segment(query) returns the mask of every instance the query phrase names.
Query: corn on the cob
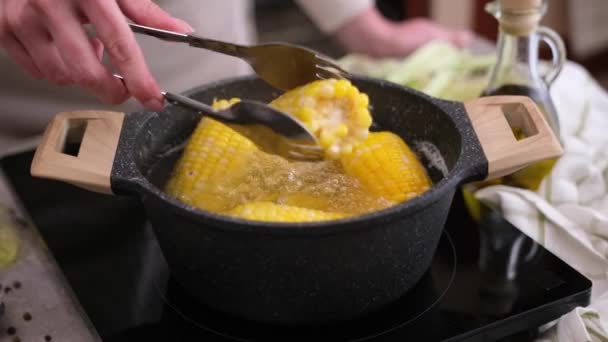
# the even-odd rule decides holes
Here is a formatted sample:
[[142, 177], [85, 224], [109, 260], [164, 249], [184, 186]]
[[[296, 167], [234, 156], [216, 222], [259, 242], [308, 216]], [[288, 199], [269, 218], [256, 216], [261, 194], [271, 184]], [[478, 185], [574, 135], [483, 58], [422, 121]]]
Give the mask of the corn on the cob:
[[[397, 202], [409, 199], [428, 189], [431, 183], [426, 172], [413, 153], [401, 138], [389, 132], [368, 133], [371, 117], [367, 108], [369, 100], [347, 81], [326, 80], [316, 82], [287, 93], [273, 102], [273, 106], [297, 116], [318, 135], [329, 156], [340, 160], [317, 163], [294, 163], [259, 150], [246, 136], [246, 132], [236, 132], [224, 124], [208, 118], [202, 119], [189, 141], [166, 187], [167, 192], [187, 204], [210, 211], [253, 220], [281, 222], [305, 222], [335, 219], [385, 208]], [[241, 100], [234, 98], [228, 100], [214, 100], [214, 109], [224, 109]]]
[[408, 145], [398, 136], [390, 132], [374, 132], [369, 135], [365, 142], [355, 147], [352, 154], [342, 156], [341, 161], [346, 173], [358, 179], [364, 188], [373, 194], [393, 201], [400, 202], [416, 196], [430, 188], [431, 182], [426, 171]]
[[227, 192], [240, 183], [247, 170], [248, 163], [257, 151], [256, 147], [252, 142], [220, 122], [207, 118], [203, 118], [193, 133], [174, 169], [173, 174], [166, 186], [166, 190], [169, 194], [190, 205], [213, 211], [226, 210], [236, 205], [231, 197], [227, 197]]
[[267, 221], [272, 222], [307, 222], [337, 219], [345, 217], [345, 214], [326, 212], [319, 210], [301, 208], [295, 206], [283, 205], [270, 202], [250, 202], [236, 207], [225, 213], [228, 215], [251, 220]]
[[336, 159], [341, 155], [347, 155], [352, 152], [354, 146], [366, 139], [372, 122], [372, 118], [369, 109], [369, 99], [367, 95], [359, 92], [356, 87], [346, 80], [329, 79], [315, 81], [287, 92], [270, 103], [272, 106], [296, 117], [317, 136], [328, 157]]
[[[257, 126], [237, 125], [239, 126], [231, 126], [240, 134], [251, 141], [255, 141], [258, 148], [266, 153], [277, 154], [277, 142], [272, 138], [276, 136], [269, 127]], [[215, 99], [212, 105], [215, 110], [223, 110], [228, 108], [234, 104], [242, 101], [238, 98], [233, 98], [229, 99]]]

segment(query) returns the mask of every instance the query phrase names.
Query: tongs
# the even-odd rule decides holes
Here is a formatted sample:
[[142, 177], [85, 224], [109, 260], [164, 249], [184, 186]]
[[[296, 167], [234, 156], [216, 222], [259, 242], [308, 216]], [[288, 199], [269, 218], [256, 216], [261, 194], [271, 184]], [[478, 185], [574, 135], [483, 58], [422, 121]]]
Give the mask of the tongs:
[[[162, 91], [161, 95], [170, 103], [184, 107], [198, 112], [205, 116], [215, 119], [227, 125], [247, 137], [262, 150], [268, 153], [276, 154], [288, 159], [303, 161], [317, 161], [323, 159], [324, 153], [315, 135], [298, 120], [294, 117], [262, 102], [247, 100], [242, 100], [223, 110], [217, 110], [206, 104], [185, 96], [169, 92]], [[123, 77], [116, 74], [113, 76], [124, 82]]]
[[308, 161], [315, 161], [322, 160], [324, 155], [317, 138], [298, 120], [290, 115], [264, 103], [244, 99], [223, 110], [217, 110], [206, 104], [184, 96], [167, 92], [161, 92], [168, 102], [201, 112], [204, 115], [222, 122], [247, 137], [262, 150], [268, 153], [276, 154], [291, 160]]
[[[273, 43], [245, 46], [164, 30], [129, 23], [133, 32], [144, 34], [168, 41], [186, 43], [194, 47], [202, 48], [240, 58], [249, 64], [262, 80], [281, 90], [287, 91], [318, 79], [341, 78], [347, 77], [348, 73], [329, 59], [310, 49], [285, 43]], [[323, 152], [316, 137], [297, 119], [264, 103], [246, 100], [234, 104], [229, 109], [218, 111], [207, 105], [187, 97], [167, 92], [161, 93], [169, 102], [193, 109], [229, 125], [244, 134], [263, 150], [291, 159], [310, 161], [323, 159]]]
[[140, 25], [129, 23], [133, 32], [155, 37], [167, 41], [187, 43], [191, 46], [209, 50], [240, 58], [250, 64], [259, 77], [272, 86], [284, 91], [290, 90], [318, 79], [341, 78], [346, 78], [349, 74], [329, 58], [309, 49], [299, 46], [283, 43], [271, 43], [247, 46], [240, 45], [204, 38], [192, 35], [157, 29]]

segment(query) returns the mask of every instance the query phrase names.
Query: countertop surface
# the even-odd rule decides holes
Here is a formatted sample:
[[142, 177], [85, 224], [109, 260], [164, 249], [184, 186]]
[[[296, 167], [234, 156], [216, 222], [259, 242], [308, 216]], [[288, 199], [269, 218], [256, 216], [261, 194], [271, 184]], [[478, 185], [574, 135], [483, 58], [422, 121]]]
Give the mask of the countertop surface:
[[[24, 219], [23, 212], [18, 213], [14, 210], [8, 208], [8, 203], [0, 203], [0, 232], [5, 238], [0, 244], [5, 244], [4, 248], [17, 248], [17, 255], [13, 262], [0, 268], [0, 299], [4, 304], [4, 311], [0, 318], [0, 342], [33, 341], [52, 341], [79, 342], [100, 341], [100, 338], [84, 313], [61, 271], [36, 228]], [[2, 190], [5, 196], [0, 198], [8, 199], [8, 189], [4, 183]], [[11, 196], [11, 206], [15, 208], [19, 207], [15, 198]]]

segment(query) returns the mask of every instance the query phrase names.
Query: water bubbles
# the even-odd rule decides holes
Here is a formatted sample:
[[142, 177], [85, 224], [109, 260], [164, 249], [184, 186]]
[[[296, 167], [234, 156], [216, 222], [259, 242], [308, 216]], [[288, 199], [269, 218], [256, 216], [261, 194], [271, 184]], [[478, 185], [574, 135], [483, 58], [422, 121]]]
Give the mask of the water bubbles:
[[275, 155], [268, 154], [261, 152], [255, 152], [250, 161], [239, 177], [232, 177], [226, 174], [226, 180], [212, 186], [197, 186], [200, 198], [208, 199], [208, 203], [198, 203], [208, 210], [217, 211], [217, 203], [225, 203], [224, 208], [230, 207], [256, 201], [265, 201], [314, 209], [352, 214], [361, 214], [387, 207], [394, 204], [381, 198], [374, 197], [364, 190], [356, 179], [345, 174], [339, 161], [305, 162], [292, 162]]

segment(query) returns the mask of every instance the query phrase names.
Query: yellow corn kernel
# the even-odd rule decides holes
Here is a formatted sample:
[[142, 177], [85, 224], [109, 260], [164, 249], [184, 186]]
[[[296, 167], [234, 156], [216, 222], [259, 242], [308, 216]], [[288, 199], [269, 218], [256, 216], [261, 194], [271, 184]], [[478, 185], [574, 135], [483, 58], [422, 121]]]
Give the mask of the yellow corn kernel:
[[325, 212], [320, 210], [309, 209], [286, 205], [278, 204], [270, 202], [250, 202], [236, 207], [226, 212], [227, 215], [252, 220], [275, 222], [307, 222], [331, 220], [345, 217], [345, 215], [340, 213]]
[[367, 127], [371, 126], [372, 120], [371, 114], [367, 108], [362, 108], [357, 111], [356, 116], [356, 122], [357, 126], [362, 127]]
[[[200, 208], [212, 211], [217, 211], [229, 209], [235, 205], [225, 196], [226, 191], [241, 183], [249, 162], [258, 148], [251, 141], [220, 122], [204, 117], [199, 123], [189, 140], [181, 156], [174, 167], [171, 177], [166, 186], [167, 193], [187, 204]], [[215, 105], [226, 105], [218, 101]]]
[[314, 115], [314, 113], [312, 109], [308, 107], [303, 107], [305, 108], [301, 108], [296, 116], [302, 121], [306, 123], [310, 123], [313, 119]]
[[328, 149], [334, 144], [335, 140], [336, 140], [334, 135], [328, 132], [323, 132], [320, 137], [319, 140], [319, 142], [324, 149]]
[[342, 154], [341, 159], [342, 166], [347, 174], [358, 179], [364, 188], [374, 195], [382, 197], [388, 200], [399, 202], [407, 200], [420, 194], [429, 189], [432, 184], [426, 171], [415, 154], [400, 137], [390, 132], [374, 132], [362, 143], [354, 147], [351, 154]]
[[348, 128], [345, 124], [341, 124], [336, 128], [335, 133], [336, 136], [341, 138], [345, 137], [348, 133]]
[[369, 98], [367, 94], [361, 93], [360, 93], [358, 97], [359, 104], [357, 105], [360, 107], [367, 108], [369, 105]]
[[372, 121], [371, 115], [368, 109], [369, 101], [367, 95], [360, 93], [356, 87], [347, 80], [328, 79], [315, 81], [287, 92], [270, 103], [272, 106], [294, 116], [306, 124], [320, 140], [327, 156], [331, 159], [339, 158], [344, 145], [355, 145], [362, 142], [366, 138], [366, 134], [361, 133], [362, 130], [368, 131]]
[[336, 82], [335, 89], [335, 96], [339, 98], [347, 95], [347, 92], [350, 85], [348, 81], [344, 80], [339, 80]]
[[360, 94], [357, 88], [355, 87], [349, 87], [347, 90], [347, 96], [351, 98], [358, 98], [356, 97]]

